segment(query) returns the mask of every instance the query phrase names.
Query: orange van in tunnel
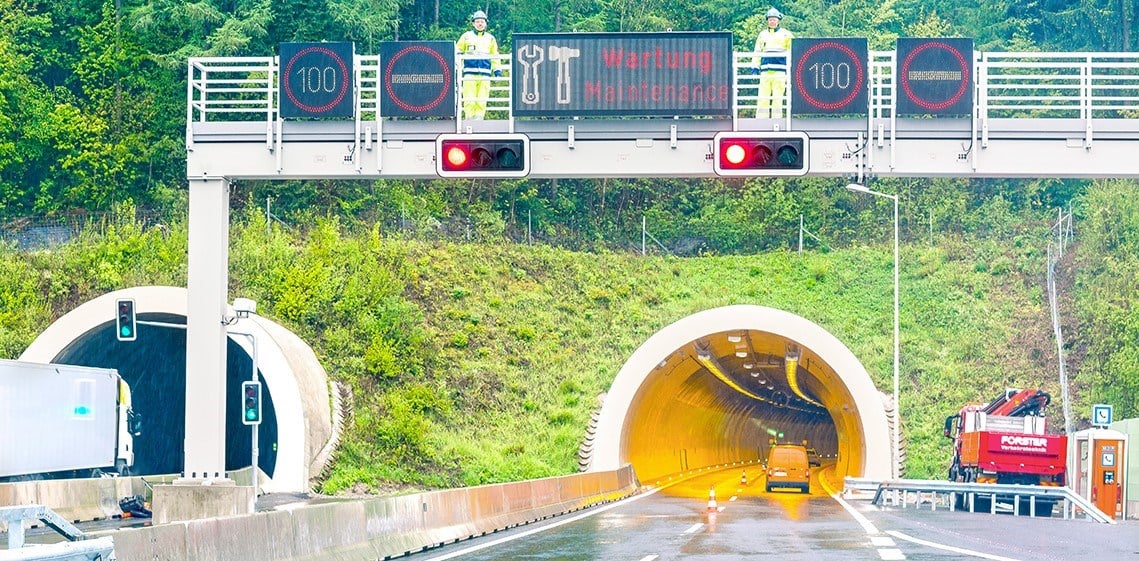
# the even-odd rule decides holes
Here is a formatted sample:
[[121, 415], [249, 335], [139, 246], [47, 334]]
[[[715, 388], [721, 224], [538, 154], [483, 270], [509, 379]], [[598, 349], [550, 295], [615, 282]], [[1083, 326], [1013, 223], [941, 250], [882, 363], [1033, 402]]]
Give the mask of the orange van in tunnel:
[[776, 487], [785, 487], [798, 488], [804, 493], [809, 493], [810, 476], [807, 451], [803, 445], [782, 444], [771, 446], [766, 464], [766, 489], [769, 493]]

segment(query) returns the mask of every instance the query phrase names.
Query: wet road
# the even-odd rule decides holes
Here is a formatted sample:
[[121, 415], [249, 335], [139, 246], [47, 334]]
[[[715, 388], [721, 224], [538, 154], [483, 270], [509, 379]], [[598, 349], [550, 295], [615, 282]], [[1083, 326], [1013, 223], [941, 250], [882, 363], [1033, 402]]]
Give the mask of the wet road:
[[[757, 468], [748, 469], [750, 485], [740, 485], [741, 469], [705, 474], [623, 502], [551, 522], [558, 527], [539, 532], [532, 525], [411, 556], [412, 560], [459, 558], [470, 561], [511, 559], [542, 560], [710, 560], [767, 557], [791, 561], [825, 559], [819, 555], [824, 552], [836, 559], [880, 559], [877, 550], [860, 524], [836, 501], [829, 497], [814, 473], [810, 495], [791, 490], [765, 491]], [[709, 511], [709, 490], [715, 488], [716, 509]], [[464, 552], [473, 547], [486, 547], [478, 551]]]
[[[678, 483], [653, 482], [653, 489], [626, 500], [438, 548], [403, 558], [413, 561], [478, 560], [626, 560], [633, 561], [771, 559], [790, 560], [908, 560], [939, 561], [984, 559], [991, 561], [1139, 561], [1139, 522], [1133, 520], [1110, 526], [1081, 520], [1041, 519], [1004, 515], [876, 507], [863, 500], [841, 501], [829, 495], [841, 484], [829, 467], [813, 470], [810, 496], [786, 489], [766, 493], [758, 467], [746, 469], [751, 485], [740, 485], [740, 468], [701, 474]], [[129, 519], [80, 523], [85, 531], [149, 524], [149, 520]], [[285, 503], [323, 501], [300, 496], [269, 496], [260, 498], [258, 507], [267, 510]], [[54, 543], [62, 538], [55, 532], [39, 527], [28, 532], [28, 543]], [[716, 489], [715, 513], [708, 510], [709, 490]], [[0, 533], [0, 549], [7, 535]]]
[[[818, 481], [819, 470], [814, 470], [810, 496], [786, 489], [765, 493], [757, 467], [748, 470], [752, 485], [740, 485], [740, 469], [705, 474], [615, 504], [442, 547], [403, 558], [418, 561], [468, 560], [621, 560], [638, 561], [755, 559], [806, 560], [917, 560], [930, 561], [987, 559], [992, 561], [1139, 560], [1139, 525], [1132, 522], [1111, 526], [1082, 521], [1046, 520], [984, 514], [917, 511], [875, 507], [864, 501], [843, 502], [828, 495], [838, 484], [830, 470], [823, 469], [824, 482]], [[708, 510], [709, 488], [716, 489], [716, 510]]]

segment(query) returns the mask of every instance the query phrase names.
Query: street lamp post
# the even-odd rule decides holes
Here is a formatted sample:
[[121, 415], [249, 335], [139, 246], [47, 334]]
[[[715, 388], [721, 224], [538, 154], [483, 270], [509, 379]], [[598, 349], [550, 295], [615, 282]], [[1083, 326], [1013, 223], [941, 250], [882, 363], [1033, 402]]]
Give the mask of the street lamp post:
[[894, 479], [899, 478], [900, 444], [900, 426], [901, 422], [899, 386], [899, 271], [900, 264], [899, 257], [899, 229], [898, 196], [874, 191], [860, 184], [852, 183], [845, 186], [849, 190], [887, 198], [893, 201], [894, 238], [893, 243], [893, 282], [894, 286], [893, 313], [893, 393], [895, 401], [895, 417], [892, 434], [893, 444], [893, 461], [891, 467], [891, 474]]

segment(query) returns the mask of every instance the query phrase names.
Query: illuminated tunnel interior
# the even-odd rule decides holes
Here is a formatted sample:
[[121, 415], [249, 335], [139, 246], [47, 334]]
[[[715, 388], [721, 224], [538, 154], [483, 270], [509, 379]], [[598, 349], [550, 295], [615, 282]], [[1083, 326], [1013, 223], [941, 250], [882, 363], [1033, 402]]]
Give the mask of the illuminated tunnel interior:
[[[116, 369], [131, 388], [133, 409], [142, 417], [141, 435], [135, 438], [135, 466], [131, 471], [133, 475], [176, 474], [182, 472], [184, 463], [186, 368], [185, 329], [147, 325], [139, 329], [137, 340], [126, 342], [117, 340], [114, 321], [89, 331], [66, 347], [51, 362]], [[227, 345], [225, 470], [235, 470], [250, 466], [252, 429], [242, 423], [241, 383], [251, 379], [252, 359], [242, 347], [229, 338]], [[275, 466], [278, 434], [276, 413], [268, 384], [262, 384], [262, 423], [259, 429], [259, 467], [272, 478]], [[185, 325], [185, 316], [160, 313], [139, 313], [137, 320]]]
[[756, 306], [731, 306], [698, 313], [665, 328], [646, 341], [622, 368], [606, 396], [598, 423], [589, 470], [604, 470], [630, 462], [641, 482], [697, 468], [745, 460], [764, 460], [771, 442], [808, 444], [842, 476], [888, 478], [891, 457], [883, 397], [849, 349], [819, 326], [787, 312]]

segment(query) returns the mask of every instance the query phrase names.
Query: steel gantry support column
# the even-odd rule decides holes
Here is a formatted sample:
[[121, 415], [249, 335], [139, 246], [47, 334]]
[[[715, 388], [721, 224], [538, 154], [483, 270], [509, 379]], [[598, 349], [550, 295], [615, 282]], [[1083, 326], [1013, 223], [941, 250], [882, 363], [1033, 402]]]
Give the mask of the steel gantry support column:
[[256, 505], [252, 487], [239, 487], [225, 475], [225, 410], [227, 359], [226, 351], [227, 335], [224, 323], [227, 313], [228, 266], [229, 180], [224, 178], [191, 178], [189, 182], [189, 237], [188, 262], [184, 464], [181, 476], [170, 485], [155, 485], [153, 495], [155, 523], [218, 517], [251, 512]]
[[226, 301], [228, 278], [228, 236], [230, 183], [225, 178], [189, 181], [189, 223], [186, 382], [186, 437], [184, 445], [185, 456], [182, 477], [189, 479], [216, 479], [225, 477], [225, 449], [226, 329], [222, 322], [226, 315]]

